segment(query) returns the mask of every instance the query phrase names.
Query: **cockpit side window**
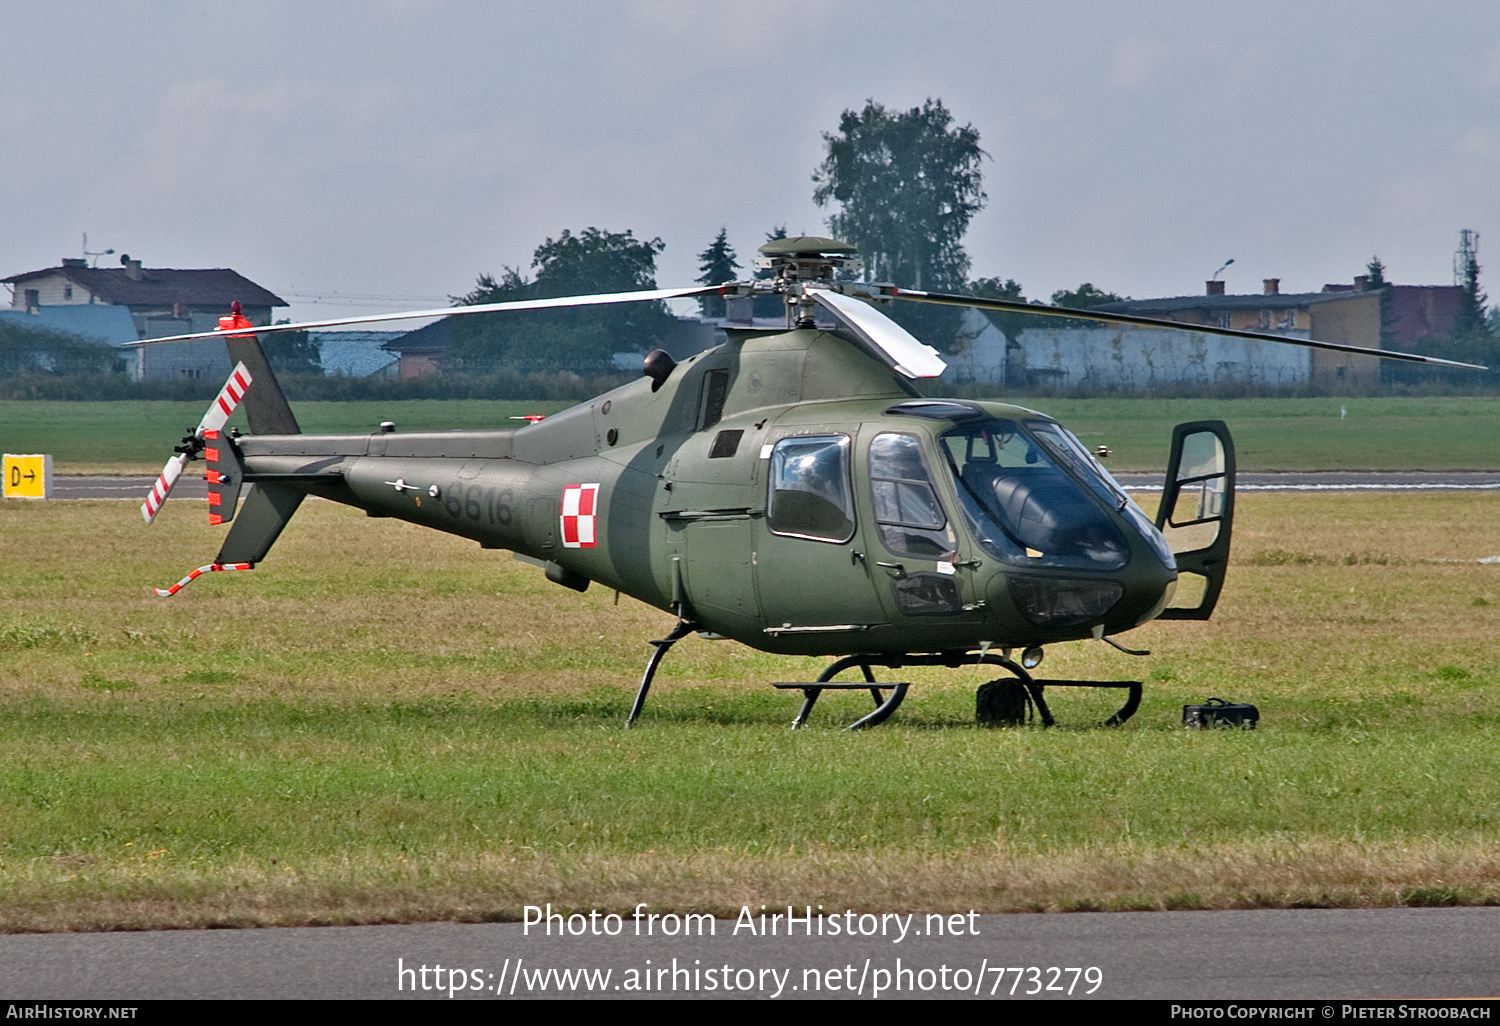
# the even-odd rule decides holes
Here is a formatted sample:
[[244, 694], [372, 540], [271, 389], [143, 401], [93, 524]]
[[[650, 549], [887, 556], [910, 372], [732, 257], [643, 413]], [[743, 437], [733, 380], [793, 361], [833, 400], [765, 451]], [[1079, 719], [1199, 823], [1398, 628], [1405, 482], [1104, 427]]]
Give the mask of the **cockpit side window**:
[[894, 555], [936, 559], [955, 551], [954, 534], [933, 486], [932, 478], [916, 437], [898, 433], [880, 433], [870, 442], [869, 465], [876, 523], [884, 546]]
[[850, 479], [850, 438], [845, 435], [821, 435], [786, 438], [776, 443], [770, 458], [767, 521], [772, 533], [831, 542], [844, 542], [853, 537], [855, 524]]
[[997, 558], [1034, 565], [1116, 570], [1129, 562], [1129, 544], [1106, 510], [1114, 504], [1103, 481], [1079, 473], [1074, 453], [1060, 448], [1059, 440], [1030, 432], [1010, 420], [989, 419], [957, 425], [940, 437], [941, 447], [957, 480], [961, 507], [981, 547]]

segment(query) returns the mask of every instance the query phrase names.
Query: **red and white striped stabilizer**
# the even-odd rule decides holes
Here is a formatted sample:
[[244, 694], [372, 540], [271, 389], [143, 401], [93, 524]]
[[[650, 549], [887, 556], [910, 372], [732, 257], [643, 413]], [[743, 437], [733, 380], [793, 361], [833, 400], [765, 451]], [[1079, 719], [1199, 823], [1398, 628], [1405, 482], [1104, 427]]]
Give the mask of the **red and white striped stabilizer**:
[[180, 581], [166, 589], [154, 588], [154, 593], [159, 597], [165, 598], [174, 595], [179, 591], [205, 573], [222, 571], [249, 570], [253, 569], [254, 563], [237, 563], [225, 564], [213, 563], [198, 568], [192, 571]]
[[[220, 431], [241, 401], [253, 380], [244, 363], [240, 361], [195, 430], [195, 437], [203, 439], [208, 431]], [[168, 461], [141, 507], [143, 517], [147, 524], [151, 524], [191, 457], [186, 454], [177, 454]]]

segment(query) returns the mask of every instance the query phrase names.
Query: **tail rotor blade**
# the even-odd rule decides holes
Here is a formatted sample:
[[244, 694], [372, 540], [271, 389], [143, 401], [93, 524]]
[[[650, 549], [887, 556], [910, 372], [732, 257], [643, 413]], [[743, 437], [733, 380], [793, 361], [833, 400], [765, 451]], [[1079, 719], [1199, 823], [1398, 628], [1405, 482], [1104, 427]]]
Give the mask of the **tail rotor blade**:
[[[209, 431], [217, 432], [222, 428], [243, 399], [253, 379], [244, 362], [239, 362], [200, 422], [192, 437], [201, 443]], [[182, 452], [169, 459], [141, 507], [142, 514], [147, 524], [152, 523], [179, 477], [195, 452]]]
[[250, 373], [243, 362], [239, 362], [198, 426], [196, 434], [200, 439], [209, 431], [220, 431], [241, 401], [253, 380]]
[[151, 491], [141, 506], [142, 515], [148, 525], [152, 523], [190, 458], [186, 453], [180, 453], [168, 460]]

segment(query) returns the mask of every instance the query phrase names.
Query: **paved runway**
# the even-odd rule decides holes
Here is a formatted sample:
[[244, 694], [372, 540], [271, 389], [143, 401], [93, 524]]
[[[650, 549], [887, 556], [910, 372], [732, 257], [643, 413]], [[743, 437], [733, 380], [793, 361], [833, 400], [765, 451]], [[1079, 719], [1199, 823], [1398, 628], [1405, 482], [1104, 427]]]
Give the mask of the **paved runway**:
[[[142, 503], [156, 481], [156, 477], [94, 475], [80, 476], [54, 475], [52, 497], [59, 499], [119, 499]], [[206, 481], [202, 476], [185, 476], [179, 478], [168, 501], [191, 499], [206, 501], [207, 490]]]
[[[848, 920], [871, 936], [807, 937], [800, 922], [788, 939], [784, 920], [775, 937], [718, 919], [713, 936], [671, 937], [637, 935], [630, 914], [612, 923], [600, 917], [580, 936], [542, 936], [535, 925], [528, 937], [520, 924], [432, 925], [0, 936], [0, 993], [9, 999], [356, 998], [500, 998], [545, 997], [926, 998], [1014, 999], [1030, 996], [1057, 1000], [1141, 998], [1165, 1000], [1472, 998], [1500, 994], [1500, 908], [1461, 908], [1016, 915], [944, 918], [945, 936], [922, 935], [933, 921], [914, 915], [905, 938], [897, 940], [900, 923], [855, 915]], [[587, 935], [617, 928], [619, 937]]]

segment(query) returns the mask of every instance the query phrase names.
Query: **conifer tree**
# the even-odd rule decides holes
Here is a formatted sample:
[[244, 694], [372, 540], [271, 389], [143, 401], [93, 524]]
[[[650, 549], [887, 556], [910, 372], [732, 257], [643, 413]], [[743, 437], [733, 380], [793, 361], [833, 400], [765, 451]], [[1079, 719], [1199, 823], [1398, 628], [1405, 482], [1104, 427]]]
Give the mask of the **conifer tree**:
[[[712, 244], [699, 255], [699, 270], [704, 273], [694, 280], [705, 285], [716, 285], [736, 280], [740, 265], [734, 250], [727, 242], [727, 227], [722, 227]], [[704, 317], [721, 318], [725, 316], [725, 300], [718, 296], [705, 296], [698, 299]]]

